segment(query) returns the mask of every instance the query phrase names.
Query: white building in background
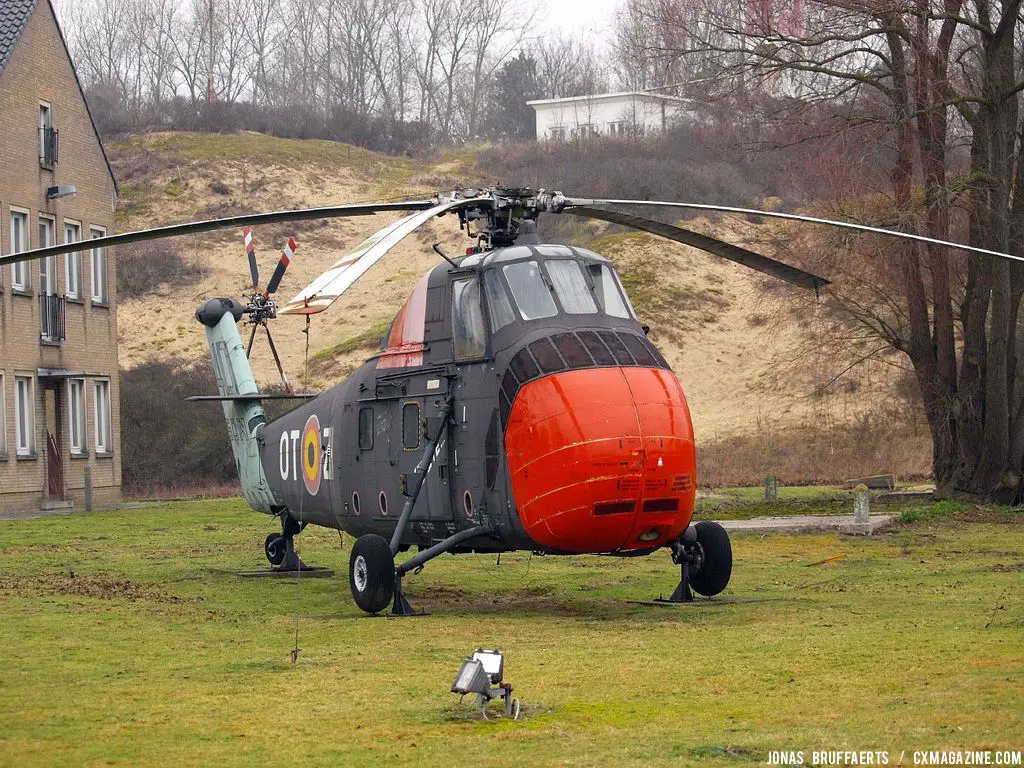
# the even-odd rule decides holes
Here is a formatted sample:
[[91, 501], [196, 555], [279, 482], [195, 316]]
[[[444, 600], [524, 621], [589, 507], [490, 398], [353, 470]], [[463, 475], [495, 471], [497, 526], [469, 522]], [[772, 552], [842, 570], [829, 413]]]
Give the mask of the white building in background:
[[662, 132], [690, 111], [687, 100], [676, 97], [646, 92], [628, 91], [615, 93], [529, 101], [526, 103], [535, 110], [537, 140], [566, 140], [595, 134], [613, 136], [630, 136]]

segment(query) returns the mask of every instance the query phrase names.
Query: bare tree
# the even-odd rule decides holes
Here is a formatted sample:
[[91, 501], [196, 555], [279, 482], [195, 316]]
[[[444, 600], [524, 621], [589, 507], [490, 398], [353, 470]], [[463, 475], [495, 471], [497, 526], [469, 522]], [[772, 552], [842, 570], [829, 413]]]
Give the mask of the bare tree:
[[[805, 117], [811, 107], [831, 112], [833, 125], [882, 127], [891, 155], [888, 211], [873, 211], [886, 224], [945, 239], [959, 226], [972, 244], [1001, 251], [1020, 250], [1021, 203], [1019, 108], [1022, 50], [1013, 43], [1020, 30], [1020, 0], [919, 0], [896, 6], [870, 0], [839, 0], [810, 9], [796, 25], [757, 15], [758, 6], [723, 11], [704, 3], [701, 18], [716, 25], [715, 36], [702, 38], [696, 29], [686, 45], [668, 53], [684, 59], [694, 51], [719, 54], [728, 65], [718, 82], [745, 96], [756, 90], [777, 106], [784, 103]], [[847, 273], [829, 299], [835, 322], [858, 329], [908, 356], [916, 374], [933, 440], [935, 480], [944, 492], [1010, 497], [1021, 494], [1024, 453], [1024, 388], [1017, 385], [1016, 339], [1024, 276], [1006, 261], [951, 255], [947, 250], [902, 242], [885, 244], [882, 268]], [[633, 8], [684, 36], [695, 13], [668, 0], [633, 0]], [[970, 145], [970, 168], [962, 174], [952, 161], [951, 147], [964, 139]], [[863, 283], [897, 286], [895, 295]], [[882, 107], [872, 113], [863, 110], [865, 89], [868, 102]]]

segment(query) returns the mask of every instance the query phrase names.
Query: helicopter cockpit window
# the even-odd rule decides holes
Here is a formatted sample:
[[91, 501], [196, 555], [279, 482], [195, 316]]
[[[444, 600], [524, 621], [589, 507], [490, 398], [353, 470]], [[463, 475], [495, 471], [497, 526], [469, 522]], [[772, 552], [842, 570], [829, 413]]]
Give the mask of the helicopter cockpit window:
[[588, 264], [588, 268], [594, 287], [598, 302], [605, 313], [613, 317], [630, 318], [630, 312], [620, 292], [621, 287], [613, 272], [608, 266], [601, 264]]
[[541, 274], [537, 261], [526, 261], [505, 265], [503, 271], [521, 315], [526, 320], [550, 317], [558, 313], [550, 291]]
[[491, 330], [495, 332], [514, 321], [515, 317], [511, 303], [496, 271], [489, 270], [484, 273], [484, 286], [488, 304]]
[[486, 353], [486, 332], [482, 310], [479, 280], [475, 277], [456, 280], [453, 284], [453, 338], [455, 359], [463, 359], [481, 357]]
[[572, 260], [551, 260], [546, 263], [546, 268], [556, 294], [564, 310], [570, 314], [591, 314], [597, 312], [597, 308], [579, 264]]

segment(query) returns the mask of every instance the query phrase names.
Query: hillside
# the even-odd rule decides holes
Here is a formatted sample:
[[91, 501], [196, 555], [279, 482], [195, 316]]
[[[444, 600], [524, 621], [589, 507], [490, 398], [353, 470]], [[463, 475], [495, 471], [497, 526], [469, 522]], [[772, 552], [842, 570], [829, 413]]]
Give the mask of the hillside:
[[[561, 241], [586, 243], [614, 260], [640, 313], [652, 327], [652, 336], [676, 371], [689, 398], [698, 436], [708, 440], [737, 434], [768, 433], [788, 423], [847, 423], [874, 407], [891, 385], [891, 376], [873, 374], [859, 383], [855, 391], [810, 398], [815, 383], [831, 376], [826, 361], [806, 363], [781, 375], [773, 361], [791, 357], [801, 338], [800, 322], [769, 323], [773, 309], [758, 275], [695, 250], [646, 235], [607, 234], [602, 227], [566, 223], [555, 228]], [[243, 212], [417, 196], [455, 185], [493, 182], [479, 176], [474, 150], [464, 150], [427, 161], [387, 157], [335, 142], [286, 140], [255, 134], [226, 135], [163, 133], [137, 137], [108, 146], [123, 194], [117, 221], [121, 231]], [[302, 318], [283, 318], [272, 327], [291, 380], [316, 390], [347, 374], [373, 348], [419, 276], [437, 263], [428, 245], [439, 240], [449, 252], [458, 253], [468, 243], [448, 219], [440, 219], [395, 249], [328, 311], [311, 319], [307, 370]], [[119, 314], [120, 356], [124, 368], [160, 358], [206, 358], [205, 340], [192, 312], [204, 298], [221, 295], [241, 297], [249, 277], [239, 232], [224, 232], [179, 239], [171, 248], [185, 268], [177, 279], [155, 281], [142, 296], [123, 299]], [[295, 235], [300, 247], [279, 293], [289, 299], [350, 247], [398, 216], [379, 216], [256, 229], [255, 238], [262, 276], [267, 280], [287, 235]], [[751, 235], [750, 224], [692, 221], [687, 226], [739, 240]], [[265, 343], [256, 343], [253, 365], [261, 382], [273, 383], [278, 378]], [[148, 250], [126, 252], [146, 259]]]

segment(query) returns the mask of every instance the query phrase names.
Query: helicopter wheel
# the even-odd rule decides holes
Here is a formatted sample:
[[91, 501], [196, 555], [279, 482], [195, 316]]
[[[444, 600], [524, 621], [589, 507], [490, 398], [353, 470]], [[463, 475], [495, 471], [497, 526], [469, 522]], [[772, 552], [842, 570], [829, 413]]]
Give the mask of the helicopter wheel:
[[349, 568], [349, 578], [351, 591], [357, 606], [367, 613], [378, 613], [390, 604], [394, 592], [395, 572], [394, 559], [388, 542], [380, 536], [373, 534], [368, 534], [358, 538], [351, 550]]
[[279, 566], [283, 563], [286, 553], [286, 546], [285, 537], [279, 533], [270, 533], [265, 540], [265, 555], [272, 566]]
[[708, 597], [715, 596], [725, 589], [731, 577], [732, 561], [732, 552], [728, 534], [722, 526], [712, 521], [702, 521], [696, 524], [695, 529], [700, 556], [696, 567], [691, 570], [689, 576], [689, 584], [695, 592]]

